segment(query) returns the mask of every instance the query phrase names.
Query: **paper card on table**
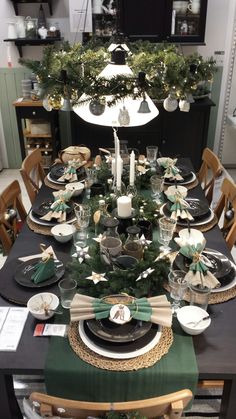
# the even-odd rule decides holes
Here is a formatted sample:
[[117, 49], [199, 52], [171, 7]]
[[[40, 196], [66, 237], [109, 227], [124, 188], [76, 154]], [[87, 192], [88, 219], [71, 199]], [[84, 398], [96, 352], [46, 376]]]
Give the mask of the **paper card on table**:
[[[40, 254], [36, 254], [23, 257], [18, 258], [18, 260], [23, 261], [21, 262], [25, 262], [33, 259], [40, 258], [41, 258], [43, 253], [38, 253]], [[56, 255], [52, 247], [53, 246], [49, 246], [45, 251], [46, 252], [54, 253], [53, 254], [54, 259], [57, 259]]]
[[0, 332], [2, 328], [8, 313], [9, 309], [9, 307], [0, 307]]
[[23, 330], [28, 314], [28, 309], [20, 307], [11, 307], [9, 310], [1, 331], [0, 334], [0, 351], [16, 351], [19, 342], [22, 334]]

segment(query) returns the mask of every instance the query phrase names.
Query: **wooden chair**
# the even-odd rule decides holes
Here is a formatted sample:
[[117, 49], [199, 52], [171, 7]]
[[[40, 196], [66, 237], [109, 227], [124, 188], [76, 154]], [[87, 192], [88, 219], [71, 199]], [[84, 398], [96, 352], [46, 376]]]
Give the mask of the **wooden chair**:
[[42, 164], [42, 157], [40, 149], [36, 149], [24, 159], [20, 172], [26, 188], [31, 204], [33, 204], [37, 194], [40, 186], [44, 179], [45, 175], [44, 170]]
[[209, 148], [205, 148], [202, 155], [202, 164], [197, 176], [199, 181], [202, 186], [204, 192], [209, 204], [210, 205], [212, 201], [214, 185], [215, 179], [221, 175], [223, 169], [221, 163], [219, 159]]
[[102, 415], [106, 412], [113, 411], [124, 412], [133, 411], [137, 411], [141, 414], [151, 418], [161, 416], [165, 414], [165, 419], [177, 419], [181, 418], [184, 409], [191, 400], [193, 396], [191, 390], [185, 389], [180, 391], [162, 396], [148, 399], [134, 401], [109, 403], [107, 402], [94, 402], [78, 401], [59, 398], [36, 392], [31, 393], [30, 399], [37, 407], [39, 403], [39, 411], [42, 416], [61, 416], [64, 418], [71, 418], [78, 419], [87, 418], [88, 416], [97, 417]]
[[219, 221], [223, 214], [223, 226], [221, 229], [224, 235], [227, 244], [230, 250], [231, 250], [236, 241], [236, 184], [231, 181], [227, 178], [225, 178], [221, 186], [221, 190], [222, 194], [216, 206], [214, 211]]
[[[2, 244], [5, 253], [8, 254], [17, 235], [18, 231], [18, 227], [19, 217], [23, 222], [26, 217], [26, 212], [21, 199], [21, 191], [19, 183], [16, 179], [4, 189], [0, 195], [0, 240]], [[15, 210], [18, 215], [9, 220], [8, 213], [9, 209]]]

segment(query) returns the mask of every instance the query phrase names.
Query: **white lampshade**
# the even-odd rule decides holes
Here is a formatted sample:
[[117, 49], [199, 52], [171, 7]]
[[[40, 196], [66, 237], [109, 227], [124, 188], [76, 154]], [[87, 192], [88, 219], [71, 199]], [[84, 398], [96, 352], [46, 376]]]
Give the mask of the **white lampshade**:
[[[118, 101], [112, 106], [106, 105], [112, 100], [112, 96], [105, 96], [103, 104], [99, 109], [99, 102], [98, 105], [98, 112], [92, 113], [91, 110], [91, 101], [93, 104], [93, 98], [90, 100], [86, 100], [90, 98], [84, 94], [81, 97], [78, 104], [73, 107], [75, 113], [87, 122], [103, 126], [121, 127], [123, 126], [128, 127], [141, 126], [146, 124], [156, 117], [160, 113], [148, 95], [145, 92], [145, 99], [151, 112], [145, 113], [140, 113], [140, 105], [143, 100], [143, 98], [134, 99], [128, 96]], [[122, 75], [126, 77], [133, 77], [133, 73], [129, 66], [125, 64], [109, 63], [98, 76], [98, 78], [103, 78], [110, 79], [115, 76]]]

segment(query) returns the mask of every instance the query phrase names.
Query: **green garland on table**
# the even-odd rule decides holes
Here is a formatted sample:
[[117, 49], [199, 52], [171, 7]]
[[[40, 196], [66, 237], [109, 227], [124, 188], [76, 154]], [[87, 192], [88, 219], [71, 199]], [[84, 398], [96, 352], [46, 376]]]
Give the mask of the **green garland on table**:
[[[81, 263], [76, 259], [67, 266], [70, 276], [78, 282], [78, 292], [87, 295], [94, 297], [102, 297], [108, 295], [124, 293], [135, 296], [137, 298], [157, 295], [161, 291], [163, 282], [166, 280], [168, 273], [170, 264], [168, 260], [164, 258], [155, 262], [155, 260], [159, 253], [159, 244], [153, 243], [144, 250], [143, 259], [132, 269], [121, 270], [119, 269], [113, 271], [112, 268], [101, 261], [100, 254], [99, 245], [95, 243], [90, 246], [89, 251], [90, 259], [86, 259]], [[100, 273], [104, 273], [107, 280], [107, 282], [102, 281], [95, 284], [90, 280], [86, 278], [91, 276], [92, 272]], [[155, 270], [146, 278], [136, 281], [141, 273], [148, 269], [149, 267]]]

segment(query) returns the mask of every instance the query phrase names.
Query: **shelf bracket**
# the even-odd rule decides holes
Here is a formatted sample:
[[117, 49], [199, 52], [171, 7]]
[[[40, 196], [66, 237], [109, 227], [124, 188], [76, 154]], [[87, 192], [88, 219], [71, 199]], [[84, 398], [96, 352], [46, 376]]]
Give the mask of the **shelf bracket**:
[[16, 43], [15, 44], [17, 47], [20, 58], [22, 58], [23, 57], [22, 46]]

